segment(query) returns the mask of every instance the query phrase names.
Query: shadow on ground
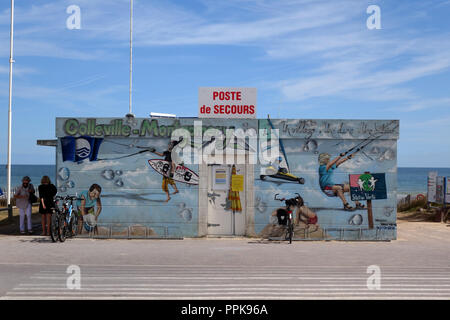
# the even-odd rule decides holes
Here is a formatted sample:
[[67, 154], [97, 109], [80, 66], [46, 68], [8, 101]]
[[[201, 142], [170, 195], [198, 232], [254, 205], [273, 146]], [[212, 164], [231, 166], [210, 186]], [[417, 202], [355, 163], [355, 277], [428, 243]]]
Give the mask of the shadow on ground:
[[[21, 235], [19, 230], [20, 220], [19, 215], [14, 215], [11, 222], [6, 219], [4, 219], [0, 221], [0, 235]], [[37, 235], [41, 234], [42, 230], [41, 221], [41, 214], [37, 212], [33, 212], [31, 221], [32, 219], [33, 235]], [[25, 223], [26, 225], [26, 220]]]
[[28, 236], [30, 237], [25, 237], [20, 239], [19, 241], [23, 243], [52, 243], [52, 241], [50, 237], [42, 237]]

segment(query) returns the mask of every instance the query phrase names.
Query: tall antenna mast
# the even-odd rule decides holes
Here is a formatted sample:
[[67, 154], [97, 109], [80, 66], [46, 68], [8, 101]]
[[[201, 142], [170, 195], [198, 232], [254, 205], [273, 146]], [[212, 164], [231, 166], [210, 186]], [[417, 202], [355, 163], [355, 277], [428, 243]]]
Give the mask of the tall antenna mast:
[[132, 112], [132, 55], [132, 49], [133, 29], [133, 0], [130, 0], [130, 71], [129, 90], [129, 113], [125, 116], [130, 117], [134, 117], [133, 113]]

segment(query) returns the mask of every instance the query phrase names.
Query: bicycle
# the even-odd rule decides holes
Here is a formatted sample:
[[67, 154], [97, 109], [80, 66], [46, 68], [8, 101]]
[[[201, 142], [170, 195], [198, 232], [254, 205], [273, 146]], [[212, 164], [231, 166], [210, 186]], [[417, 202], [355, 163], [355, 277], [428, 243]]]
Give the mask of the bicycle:
[[286, 225], [286, 232], [285, 239], [288, 240], [291, 245], [294, 233], [294, 225], [293, 212], [291, 208], [298, 205], [298, 199], [302, 197], [297, 193], [298, 197], [288, 199], [282, 198], [276, 198], [280, 194], [275, 194], [274, 200], [283, 201], [285, 202], [286, 206], [285, 208], [281, 208], [277, 209], [277, 216], [279, 225]]
[[[51, 230], [50, 234], [53, 242], [59, 241], [64, 242], [66, 238], [70, 238], [77, 235], [77, 228], [78, 220], [77, 216], [74, 211], [73, 202], [75, 200], [79, 200], [79, 198], [75, 196], [56, 196], [54, 200], [55, 202], [54, 214], [52, 215], [51, 226]], [[59, 201], [62, 200], [62, 205], [60, 210], [59, 206]]]

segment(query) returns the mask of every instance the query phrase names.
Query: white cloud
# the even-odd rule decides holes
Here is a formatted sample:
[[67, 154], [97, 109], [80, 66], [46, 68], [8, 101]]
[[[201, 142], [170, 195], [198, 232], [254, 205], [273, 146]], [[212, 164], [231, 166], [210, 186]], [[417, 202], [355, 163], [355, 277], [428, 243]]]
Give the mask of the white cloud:
[[[245, 1], [229, 1], [225, 3], [203, 0], [201, 9], [195, 11], [178, 3], [164, 3], [149, 1], [135, 3], [135, 46], [203, 45], [233, 45], [261, 47], [269, 59], [284, 59], [292, 62], [289, 68], [294, 68], [298, 61], [309, 61], [311, 65], [290, 79], [276, 79], [274, 87], [279, 89], [288, 101], [297, 101], [326, 96], [341, 96], [362, 99], [384, 100], [413, 99], [413, 91], [398, 86], [413, 80], [445, 71], [450, 67], [450, 44], [446, 37], [421, 37], [399, 31], [409, 21], [407, 15], [398, 19], [395, 31], [385, 32], [371, 32], [362, 27], [361, 15], [365, 13], [365, 3], [358, 1]], [[129, 10], [128, 1], [113, 2], [80, 0], [76, 3], [81, 7], [82, 29], [75, 31], [66, 30], [65, 25], [67, 1], [58, 1], [46, 4], [29, 6], [19, 6], [16, 11], [17, 33], [16, 50], [19, 55], [54, 57], [80, 60], [105, 59], [116, 59], [119, 53], [111, 48], [126, 47], [129, 34], [129, 17], [123, 13]], [[9, 10], [4, 10], [0, 15], [4, 24], [8, 20]], [[401, 57], [403, 61], [400, 65], [391, 62]], [[2, 32], [0, 38], [6, 41], [7, 32]], [[80, 43], [90, 43], [89, 49], [82, 47]], [[63, 39], [74, 39], [73, 43]]]
[[435, 99], [418, 99], [402, 106], [395, 107], [391, 109], [392, 111], [407, 112], [411, 112], [430, 109], [435, 108], [450, 108], [450, 98], [439, 98]]
[[305, 172], [312, 171], [316, 172], [318, 167], [318, 163], [316, 159], [318, 157], [314, 156], [314, 159], [309, 161], [310, 162], [302, 163], [294, 163], [294, 165], [290, 168], [291, 170], [291, 172]]

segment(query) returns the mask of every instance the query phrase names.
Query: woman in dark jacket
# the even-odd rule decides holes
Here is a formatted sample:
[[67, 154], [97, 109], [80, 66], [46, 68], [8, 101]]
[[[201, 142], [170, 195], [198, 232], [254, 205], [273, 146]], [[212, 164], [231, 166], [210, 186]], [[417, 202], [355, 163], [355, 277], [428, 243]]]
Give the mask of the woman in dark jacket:
[[39, 211], [42, 215], [41, 223], [42, 223], [42, 235], [50, 235], [50, 228], [52, 209], [54, 206], [53, 198], [57, 194], [57, 190], [55, 186], [51, 182], [49, 176], [43, 176], [41, 180], [41, 185], [38, 187], [40, 204], [39, 202]]

